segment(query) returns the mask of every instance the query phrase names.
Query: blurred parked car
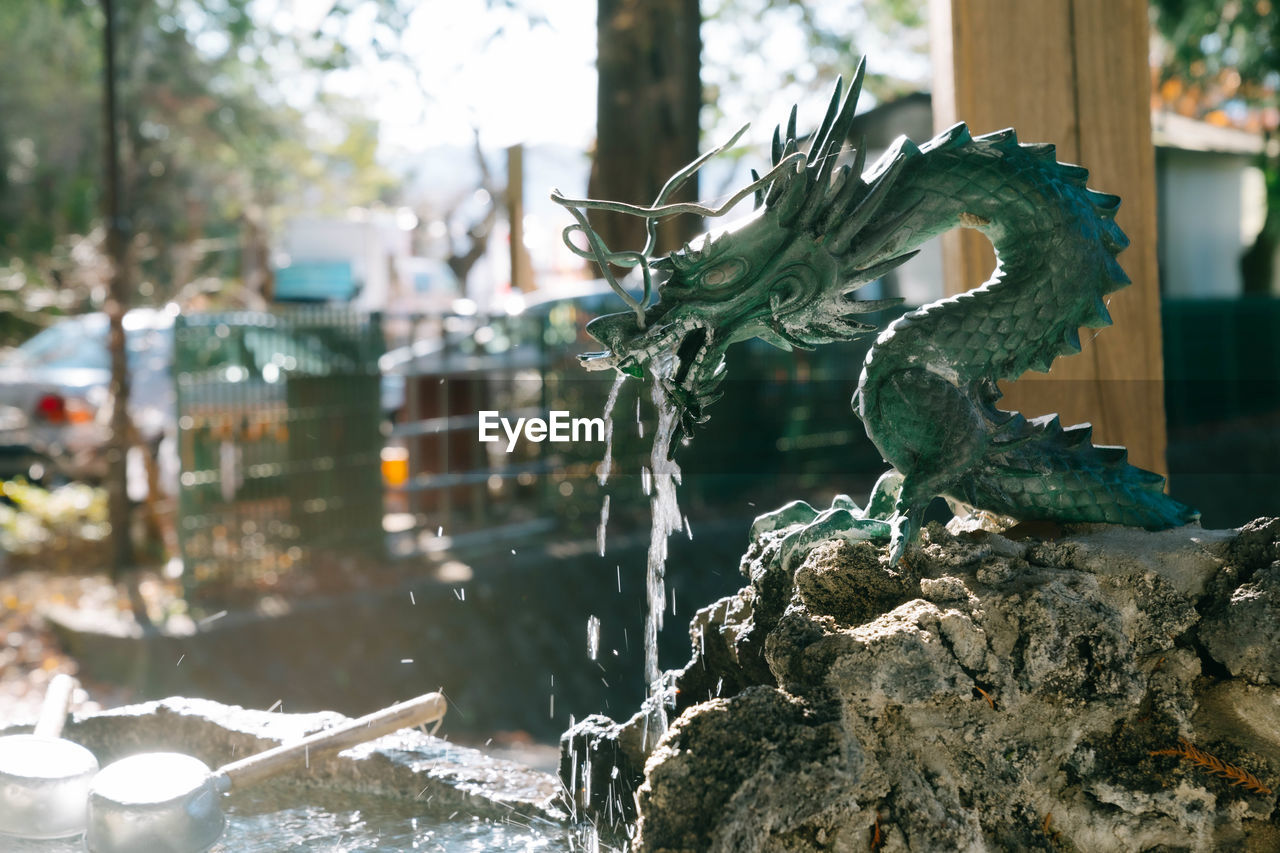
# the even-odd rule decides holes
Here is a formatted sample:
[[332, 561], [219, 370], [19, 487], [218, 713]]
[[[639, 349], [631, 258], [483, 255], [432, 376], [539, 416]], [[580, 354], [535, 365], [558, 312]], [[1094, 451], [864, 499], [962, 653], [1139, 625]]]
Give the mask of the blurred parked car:
[[545, 368], [548, 354], [568, 348], [573, 352], [599, 348], [582, 333], [587, 321], [600, 315], [625, 310], [625, 306], [605, 280], [588, 280], [529, 295], [511, 294], [502, 304], [482, 313], [471, 299], [454, 300], [448, 311], [422, 316], [432, 321], [426, 334], [407, 344], [390, 349], [378, 360], [382, 376], [382, 403], [384, 412], [394, 416], [404, 406], [406, 377], [492, 370], [513, 367]]
[[[97, 482], [106, 475], [105, 445], [108, 439], [110, 360], [107, 348], [108, 320], [104, 313], [92, 313], [60, 320], [0, 359], [0, 479], [19, 476], [38, 482], [46, 479]], [[210, 336], [215, 346], [200, 354], [192, 368], [219, 371], [230, 381], [241, 384], [242, 397], [259, 405], [285, 404], [283, 378], [290, 367], [310, 374], [355, 367], [351, 354], [337, 351], [320, 336], [296, 330], [245, 328], [223, 338]], [[169, 491], [177, 481], [175, 385], [173, 375], [175, 310], [140, 308], [129, 311], [124, 320], [130, 377], [130, 412], [144, 447], [160, 454], [162, 482]], [[188, 407], [225, 405], [207, 385], [188, 389]], [[135, 484], [146, 483], [140, 454], [133, 452], [130, 461], [130, 494], [138, 494]], [[383, 379], [383, 411], [393, 404]], [[287, 367], [280, 367], [280, 352], [292, 353]], [[394, 397], [404, 396], [396, 387]]]
[[[106, 474], [106, 458], [102, 450], [109, 436], [109, 411], [110, 360], [107, 348], [108, 322], [106, 314], [94, 313], [67, 318], [40, 332], [0, 360], [0, 477], [25, 476], [36, 482], [47, 478], [96, 481]], [[172, 359], [173, 311], [140, 308], [127, 312], [124, 321], [131, 387], [130, 412], [144, 442], [155, 446], [173, 421], [173, 386], [168, 369]]]

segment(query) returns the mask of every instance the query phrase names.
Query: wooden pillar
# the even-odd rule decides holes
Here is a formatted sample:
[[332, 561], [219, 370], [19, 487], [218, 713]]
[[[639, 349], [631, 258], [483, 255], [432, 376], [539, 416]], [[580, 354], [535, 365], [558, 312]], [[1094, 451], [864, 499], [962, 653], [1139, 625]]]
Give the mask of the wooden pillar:
[[524, 213], [523, 187], [524, 183], [523, 144], [516, 144], [507, 148], [507, 189], [506, 194], [509, 229], [510, 278], [511, 290], [518, 293], [531, 292], [535, 287], [530, 256], [524, 243], [523, 221]]
[[[930, 0], [935, 77], [933, 103], [936, 129], [964, 120], [975, 135], [1014, 126], [1021, 141], [1056, 143], [1058, 159], [1088, 168], [1090, 187], [1123, 197], [1117, 220], [1132, 242], [1119, 260], [1134, 283], [1108, 297], [1115, 324], [1095, 336], [1082, 329], [1083, 353], [1059, 359], [1048, 376], [1032, 373], [1006, 387], [1004, 406], [1031, 416], [1058, 411], [1064, 424], [1093, 422], [1095, 444], [1126, 444], [1133, 464], [1164, 474], [1166, 447], [1159, 293], [1156, 254], [1156, 209], [1154, 160], [1150, 123], [1147, 2], [1136, 0]], [[995, 266], [991, 247], [979, 233], [969, 230], [946, 235], [943, 246], [947, 293], [957, 293], [982, 284]]]

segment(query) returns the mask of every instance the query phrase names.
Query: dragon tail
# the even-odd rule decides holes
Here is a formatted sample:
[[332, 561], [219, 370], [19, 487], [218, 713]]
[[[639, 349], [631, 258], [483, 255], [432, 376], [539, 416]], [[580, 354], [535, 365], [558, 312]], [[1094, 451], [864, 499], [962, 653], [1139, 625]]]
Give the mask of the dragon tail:
[[993, 243], [1000, 263], [991, 280], [978, 289], [936, 302], [901, 317], [877, 343], [878, 355], [932, 351], [956, 367], [960, 383], [993, 378], [1013, 380], [1029, 370], [1047, 372], [1055, 358], [1081, 352], [1079, 327], [1100, 328], [1111, 324], [1106, 297], [1131, 282], [1115, 258], [1130, 242], [1114, 219], [1121, 199], [1087, 188], [1088, 173], [1084, 168], [1057, 162], [1052, 144], [1020, 144], [1012, 129], [973, 138], [961, 123], [918, 149], [905, 139], [877, 165], [871, 186], [887, 183], [892, 189], [873, 222], [857, 235], [856, 264], [871, 267], [901, 256], [930, 237], [960, 225], [982, 231]]
[[1008, 419], [1000, 428], [1001, 440], [949, 490], [949, 495], [979, 507], [1023, 519], [1054, 520], [1064, 522], [1110, 523], [1161, 529], [1197, 521], [1199, 513], [1164, 494], [1164, 477], [1128, 464], [1126, 448], [1092, 445], [1090, 424], [1062, 428], [1056, 415], [1029, 420], [1018, 414], [999, 413]]
[[981, 508], [1024, 519], [1115, 523], [1159, 529], [1186, 524], [1198, 513], [1163, 494], [1164, 477], [1128, 464], [1125, 448], [1093, 446], [1090, 425], [1062, 428], [1056, 416], [1033, 419], [996, 409], [998, 380], [1014, 380], [1029, 370], [1047, 372], [1056, 358], [1081, 352], [1080, 328], [1108, 326], [1107, 296], [1130, 282], [1115, 258], [1129, 243], [1115, 219], [1120, 199], [1088, 188], [1086, 169], [1057, 162], [1053, 146], [1020, 144], [1012, 130], [972, 138], [961, 124], [918, 148], [902, 140], [866, 178], [871, 187], [893, 184], [874, 216], [859, 232], [849, 259], [863, 266], [881, 265], [915, 248], [923, 240], [957, 226], [975, 228], [990, 238], [999, 260], [995, 274], [983, 286], [905, 314], [881, 334], [864, 363], [854, 407], [883, 457], [905, 476], [896, 514], [908, 520], [899, 541], [910, 534], [930, 496], [941, 493]]

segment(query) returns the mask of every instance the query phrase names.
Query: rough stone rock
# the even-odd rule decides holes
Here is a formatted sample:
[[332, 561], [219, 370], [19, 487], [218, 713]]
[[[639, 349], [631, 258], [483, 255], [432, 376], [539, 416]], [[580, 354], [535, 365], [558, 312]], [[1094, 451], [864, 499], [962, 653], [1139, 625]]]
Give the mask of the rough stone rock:
[[[930, 527], [893, 574], [883, 551], [862, 543], [820, 544], [793, 573], [782, 571], [777, 546], [787, 530], [761, 532], [741, 562], [748, 586], [698, 613], [692, 625], [693, 660], [673, 675], [673, 724], [647, 758], [642, 781], [635, 769], [642, 755], [627, 757], [638, 806], [638, 851], [1003, 851], [1280, 851], [1280, 566], [1280, 521], [1258, 521], [1238, 531], [1205, 531], [1193, 526], [1157, 533], [1098, 526], [1070, 527], [1054, 540], [1014, 539], [973, 526]], [[616, 743], [632, 742], [638, 717], [620, 725], [598, 718]]]
[[647, 751], [643, 719], [646, 711], [642, 710], [633, 719], [623, 723], [616, 723], [604, 715], [592, 715], [577, 723], [562, 735], [559, 774], [567, 790], [576, 793], [574, 809], [595, 815], [608, 827], [620, 827], [635, 819], [634, 794], [642, 776]]
[[1226, 557], [1229, 568], [1217, 578], [1213, 588], [1213, 598], [1198, 633], [1206, 651], [1232, 675], [1260, 684], [1280, 685], [1280, 654], [1275, 653], [1280, 646], [1280, 548], [1276, 544], [1280, 539], [1280, 519], [1255, 521], [1241, 529], [1239, 536], [1223, 543], [1219, 549]]
[[1261, 684], [1280, 685], [1280, 612], [1280, 560], [1260, 570], [1248, 581], [1235, 589], [1227, 601], [1218, 605], [1206, 618], [1200, 632], [1201, 639], [1210, 654], [1228, 668], [1231, 674]]

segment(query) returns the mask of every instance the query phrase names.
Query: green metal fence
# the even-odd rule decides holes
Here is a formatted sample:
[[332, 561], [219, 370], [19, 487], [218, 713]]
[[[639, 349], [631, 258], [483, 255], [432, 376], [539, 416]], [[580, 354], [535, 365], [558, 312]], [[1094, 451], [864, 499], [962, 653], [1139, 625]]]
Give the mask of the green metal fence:
[[[595, 477], [603, 445], [519, 445], [514, 452], [476, 440], [477, 411], [496, 410], [507, 416], [543, 416], [551, 409], [589, 417], [600, 414], [612, 377], [583, 371], [575, 354], [597, 347], [583, 327], [602, 307], [569, 300], [518, 316], [422, 316], [400, 324], [403, 395], [393, 430], [381, 432], [379, 356], [385, 351], [381, 319], [327, 309], [180, 317], [174, 331], [181, 468], [178, 530], [190, 585], [250, 583], [325, 551], [381, 557], [387, 549], [383, 513], [400, 524], [390, 541], [393, 552], [540, 535], [592, 536], [606, 492], [614, 519], [647, 513], [641, 471], [648, 463], [649, 443], [636, 418], [651, 419], [641, 384], [628, 383], [615, 410], [614, 479], [602, 490]], [[679, 457], [686, 476], [681, 503], [698, 518], [719, 512], [747, 512], [784, 496], [826, 500], [834, 490], [864, 495], [884, 466], [848, 406], [870, 338], [806, 353], [783, 353], [758, 342], [733, 349], [725, 395]], [[1166, 403], [1171, 427], [1275, 411], [1280, 401], [1280, 300], [1164, 302]], [[385, 502], [378, 458], [386, 440], [407, 452], [409, 477]], [[904, 309], [870, 318], [882, 328]]]
[[404, 400], [389, 439], [407, 453], [407, 481], [394, 489], [388, 503], [393, 531], [391, 549], [396, 555], [481, 544], [496, 545], [507, 540], [545, 534], [555, 527], [554, 509], [545, 491], [561, 466], [560, 455], [551, 446], [523, 443], [512, 454], [501, 445], [478, 442], [478, 412], [497, 411], [505, 417], [545, 417], [549, 402], [547, 392], [552, 366], [544, 335], [546, 317], [538, 313], [502, 314], [441, 314], [391, 318], [391, 324], [403, 326], [402, 346], [392, 350], [388, 367], [404, 382]]
[[1234, 420], [1280, 410], [1280, 299], [1269, 297], [1243, 297], [1234, 299], [1163, 300], [1162, 305], [1166, 408], [1170, 427]]
[[227, 313], [179, 317], [175, 325], [174, 374], [176, 382], [180, 475], [178, 533], [189, 593], [208, 583], [253, 584], [309, 558], [319, 551], [353, 551], [376, 556], [382, 552], [382, 485], [378, 466], [382, 444], [378, 358], [384, 352], [380, 318], [327, 309], [304, 309], [277, 313]]

